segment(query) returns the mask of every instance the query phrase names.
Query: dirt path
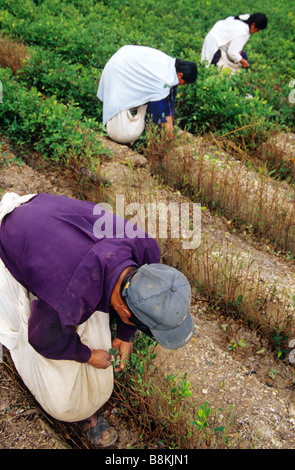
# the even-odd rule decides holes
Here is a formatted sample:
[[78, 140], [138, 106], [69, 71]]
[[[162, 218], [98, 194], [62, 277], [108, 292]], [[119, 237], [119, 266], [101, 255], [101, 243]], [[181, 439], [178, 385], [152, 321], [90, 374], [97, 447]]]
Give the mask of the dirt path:
[[[197, 403], [209, 402], [215, 409], [222, 408], [219, 418], [221, 424], [226, 424], [228, 413], [234, 411], [235, 423], [227, 430], [231, 433], [232, 442], [242, 441], [242, 447], [269, 448], [295, 448], [294, 428], [295, 424], [295, 390], [294, 367], [288, 359], [281, 361], [277, 360], [268, 342], [254, 332], [249, 330], [241, 323], [212, 310], [206, 302], [194, 295], [194, 304], [192, 310], [196, 326], [196, 332], [192, 340], [186, 347], [172, 353], [158, 346], [158, 354], [156, 360], [156, 372], [161, 379], [165, 370], [172, 373], [187, 372], [193, 394], [193, 400]], [[67, 447], [70, 443], [51, 426], [28, 392], [19, 386], [11, 377], [4, 366], [0, 364], [0, 448], [58, 448]], [[74, 196], [73, 188], [53, 170], [36, 158], [32, 159], [31, 164], [34, 168], [18, 161], [3, 138], [2, 143], [2, 153], [0, 157], [0, 188], [2, 192], [13, 191], [22, 194], [37, 192], [46, 192]], [[146, 160], [142, 156], [134, 154], [128, 147], [107, 142], [115, 157], [102, 166], [101, 171], [110, 184], [119, 194], [123, 187], [128, 186], [127, 196], [131, 199], [143, 200], [146, 194], [156, 193], [164, 198], [171, 196], [156, 184], [150, 175]], [[292, 285], [295, 266], [259, 247], [256, 242], [231, 233], [224, 220], [211, 216], [209, 212], [204, 216], [204, 224], [212, 234], [219, 233], [238, 244], [242, 251], [255, 251], [255, 256], [263, 262], [265, 276], [276, 270], [279, 277]], [[125, 448], [136, 441], [137, 436], [135, 431], [128, 431], [112, 411], [107, 408], [106, 412], [119, 430], [119, 438], [116, 448]], [[125, 171], [132, 167], [132, 172]]]

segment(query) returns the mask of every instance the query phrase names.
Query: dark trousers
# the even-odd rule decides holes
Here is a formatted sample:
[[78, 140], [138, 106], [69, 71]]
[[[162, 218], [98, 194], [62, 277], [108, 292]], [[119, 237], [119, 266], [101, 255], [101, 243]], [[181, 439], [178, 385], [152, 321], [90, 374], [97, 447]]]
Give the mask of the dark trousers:
[[[221, 56], [221, 51], [219, 50], [218, 49], [216, 53], [215, 53], [211, 62], [211, 65], [217, 65], [218, 62]], [[241, 54], [244, 59], [248, 61], [248, 57], [246, 52], [244, 51], [243, 50]]]

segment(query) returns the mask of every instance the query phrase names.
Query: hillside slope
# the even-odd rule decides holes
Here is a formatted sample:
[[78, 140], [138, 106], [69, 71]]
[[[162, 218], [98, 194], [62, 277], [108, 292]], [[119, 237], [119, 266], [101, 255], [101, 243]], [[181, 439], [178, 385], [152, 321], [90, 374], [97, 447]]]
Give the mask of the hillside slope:
[[[187, 372], [193, 395], [193, 400], [197, 403], [209, 402], [213, 408], [223, 408], [219, 415], [220, 424], [228, 425], [228, 413], [234, 413], [235, 419], [227, 430], [230, 434], [233, 446], [263, 448], [295, 448], [294, 428], [295, 424], [295, 396], [294, 367], [288, 359], [281, 361], [277, 360], [268, 341], [257, 332], [251, 330], [239, 319], [234, 319], [210, 307], [209, 302], [196, 292], [192, 283], [193, 301], [192, 311], [197, 329], [192, 340], [186, 347], [174, 352], [166, 351], [159, 347], [155, 363], [157, 377], [161, 380], [165, 372], [176, 373]], [[161, 187], [151, 175], [148, 163], [142, 156], [134, 153], [127, 147], [104, 140], [104, 145], [113, 151], [113, 157], [101, 166], [101, 171], [108, 180], [110, 186], [105, 188], [105, 195], [111, 201], [115, 194], [125, 194], [128, 203], [135, 199], [144, 202], [151, 194], [158, 200], [181, 200], [179, 195]], [[51, 430], [58, 429], [53, 421], [49, 428], [41, 424], [48, 420], [40, 411], [35, 411], [34, 420], [41, 423], [33, 429], [27, 413], [22, 412], [28, 393], [19, 389], [17, 384], [10, 381], [8, 393], [1, 394], [0, 407], [0, 448], [57, 448], [69, 445]], [[1, 192], [12, 191], [22, 194], [42, 191], [76, 197], [75, 188], [69, 185], [66, 179], [49, 165], [38, 159], [38, 155], [27, 155], [27, 165], [17, 159], [3, 138], [0, 183]], [[263, 279], [277, 271], [276, 276], [283, 282], [294, 280], [294, 264], [267, 251], [229, 231], [224, 219], [211, 215], [209, 211], [203, 216], [204, 232], [218, 240], [227, 239], [229, 244], [239, 244], [239, 252], [252, 253], [263, 269]], [[135, 429], [126, 430], [126, 424], [110, 412], [110, 420], [115, 423], [119, 431], [119, 439], [115, 447], [124, 449], [129, 444], [134, 445], [138, 436]], [[7, 383], [7, 369], [0, 365], [1, 387]], [[177, 263], [177, 257], [173, 258], [173, 248], [166, 246], [170, 263]], [[97, 196], [89, 193], [89, 200]], [[15, 400], [16, 394], [19, 398], [16, 405]], [[32, 431], [36, 439], [31, 439]]]

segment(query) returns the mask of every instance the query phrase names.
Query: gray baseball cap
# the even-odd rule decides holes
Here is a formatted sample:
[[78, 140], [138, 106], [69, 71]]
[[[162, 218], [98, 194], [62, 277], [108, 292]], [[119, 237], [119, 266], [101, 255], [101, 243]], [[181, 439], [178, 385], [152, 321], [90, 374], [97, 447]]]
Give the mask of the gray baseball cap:
[[191, 290], [190, 285], [187, 279], [181, 272], [174, 268], [167, 265], [158, 263], [141, 266], [129, 279], [126, 283], [122, 291], [122, 295], [131, 311], [142, 323], [148, 327], [157, 341], [163, 346], [169, 349], [178, 349], [187, 343], [193, 335], [195, 330], [193, 321], [190, 312]]

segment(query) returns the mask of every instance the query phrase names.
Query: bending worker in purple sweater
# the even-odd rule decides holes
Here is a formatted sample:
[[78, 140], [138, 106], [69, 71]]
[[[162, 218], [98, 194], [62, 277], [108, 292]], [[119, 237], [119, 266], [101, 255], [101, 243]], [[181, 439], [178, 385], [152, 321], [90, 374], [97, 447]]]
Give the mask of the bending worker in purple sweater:
[[[160, 263], [160, 250], [155, 240], [136, 227], [130, 228], [130, 223], [93, 203], [47, 194], [30, 195], [20, 197], [13, 193], [6, 193], [2, 199], [0, 206], [0, 342], [8, 348], [17, 370], [26, 385], [43, 408], [54, 418], [69, 422], [82, 421], [87, 437], [94, 445], [109, 446], [116, 440], [116, 432], [97, 412], [109, 398], [113, 389], [113, 372], [110, 349], [115, 348], [121, 353], [121, 369], [132, 351], [132, 341], [137, 328], [153, 337], [166, 348], [176, 349], [187, 343], [195, 332], [190, 311], [190, 286], [185, 276], [175, 269]], [[112, 340], [110, 324], [114, 319], [116, 323], [116, 336]], [[133, 229], [136, 236], [129, 236]]]

